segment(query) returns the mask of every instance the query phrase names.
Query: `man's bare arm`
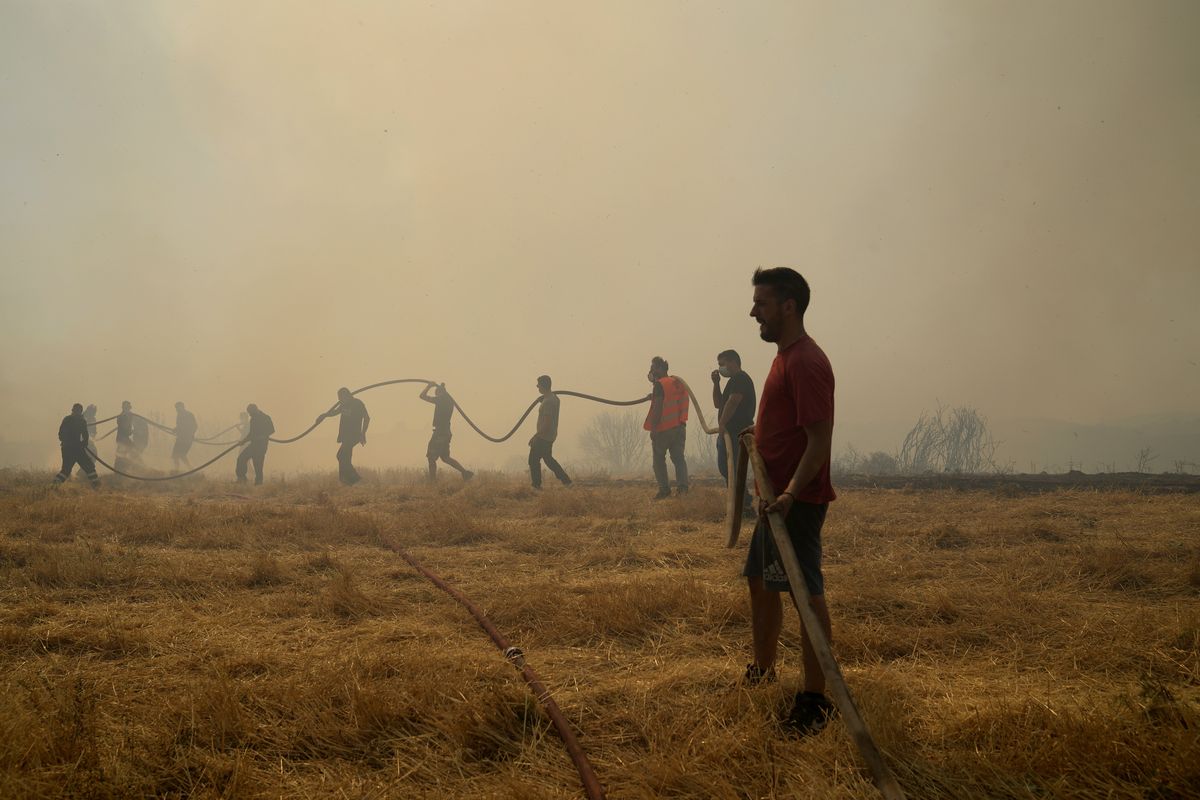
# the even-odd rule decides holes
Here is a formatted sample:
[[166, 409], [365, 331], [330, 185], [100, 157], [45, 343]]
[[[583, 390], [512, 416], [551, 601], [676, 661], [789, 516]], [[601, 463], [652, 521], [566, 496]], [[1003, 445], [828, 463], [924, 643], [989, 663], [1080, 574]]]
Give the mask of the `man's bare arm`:
[[729, 421], [733, 416], [743, 399], [743, 395], [739, 393], [735, 394], [731, 394], [720, 414], [718, 421], [718, 429], [724, 431]]
[[831, 454], [833, 424], [830, 419], [803, 426], [807, 439], [807, 446], [794, 474], [786, 487], [778, 495], [776, 502], [766, 510], [785, 514], [789, 511], [796, 495], [811, 483], [817, 476]]

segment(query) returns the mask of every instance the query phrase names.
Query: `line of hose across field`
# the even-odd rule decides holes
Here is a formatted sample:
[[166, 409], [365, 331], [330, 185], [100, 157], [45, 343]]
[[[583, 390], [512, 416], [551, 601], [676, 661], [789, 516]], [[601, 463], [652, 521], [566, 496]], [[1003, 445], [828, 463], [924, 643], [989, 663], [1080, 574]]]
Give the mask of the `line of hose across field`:
[[173, 480], [186, 477], [201, 471], [211, 465], [239, 447], [241, 442], [235, 444], [203, 464], [182, 473], [178, 473], [165, 476], [140, 476], [122, 471], [100, 458], [90, 446], [87, 451], [92, 458], [115, 474], [131, 479], [148, 482]]
[[587, 797], [593, 800], [600, 800], [605, 797], [603, 789], [569, 723], [533, 668], [525, 662], [524, 654], [519, 648], [513, 647], [488, 618], [461, 592], [446, 582], [403, 549], [388, 545], [416, 570], [466, 608], [492, 640], [508, 661], [518, 670], [550, 718], [576, 768]]
[[[136, 480], [151, 481], [162, 481], [185, 477], [206, 468], [244, 443], [245, 439], [233, 441], [203, 441], [204, 444], [229, 447], [224, 451], [200, 466], [183, 473], [156, 477], [138, 476], [118, 470], [101, 459], [91, 451], [97, 462], [116, 474]], [[469, 426], [484, 439], [494, 443], [502, 443], [511, 438], [544, 398], [540, 397], [532, 402], [509, 431], [501, 437], [491, 436], [476, 424], [452, 397], [455, 408]], [[575, 397], [607, 405], [625, 407], [641, 404], [652, 400], [652, 395], [628, 401], [613, 400], [585, 393], [568, 390], [552, 392], [560, 396]], [[340, 401], [334, 403], [327, 412], [318, 416], [313, 424], [296, 436], [285, 438], [270, 437], [269, 441], [278, 444], [287, 444], [296, 442], [313, 432], [340, 405]], [[416, 383], [430, 386], [439, 385], [435, 382], [421, 378], [403, 378], [374, 383], [355, 390], [350, 394], [355, 395], [380, 387], [409, 383]], [[695, 393], [683, 379], [677, 378], [683, 384], [692, 402], [702, 429], [708, 434], [717, 434], [717, 429], [708, 426]], [[174, 435], [174, 430], [146, 418], [139, 414], [130, 412], [154, 426]], [[102, 439], [114, 433], [110, 431]]]

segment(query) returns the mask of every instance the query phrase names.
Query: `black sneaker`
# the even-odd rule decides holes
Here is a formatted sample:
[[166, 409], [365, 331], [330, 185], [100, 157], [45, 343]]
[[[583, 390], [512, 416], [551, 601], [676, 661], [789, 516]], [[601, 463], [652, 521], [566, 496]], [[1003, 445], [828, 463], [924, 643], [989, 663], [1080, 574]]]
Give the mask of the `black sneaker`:
[[794, 705], [787, 718], [781, 721], [781, 725], [786, 732], [798, 736], [810, 736], [819, 733], [837, 713], [836, 708], [824, 694], [803, 692], [796, 695]]
[[467, 470], [462, 473], [462, 477], [464, 481], [468, 481], [472, 479], [475, 475], [475, 473], [471, 471]]
[[749, 686], [756, 686], [766, 683], [773, 683], [776, 679], [776, 674], [773, 667], [764, 670], [756, 664], [752, 663], [748, 664], [742, 681]]
[[660, 491], [652, 498], [655, 500], [660, 500], [670, 498], [671, 494], [669, 490], [665, 491]]

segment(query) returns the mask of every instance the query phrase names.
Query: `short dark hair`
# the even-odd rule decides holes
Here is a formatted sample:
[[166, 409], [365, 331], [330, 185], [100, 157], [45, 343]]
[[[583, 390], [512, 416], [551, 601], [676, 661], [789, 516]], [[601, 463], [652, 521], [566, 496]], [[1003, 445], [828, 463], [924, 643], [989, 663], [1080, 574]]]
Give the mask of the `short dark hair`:
[[735, 350], [729, 349], [718, 354], [717, 359], [719, 361], [724, 360], [728, 360], [736, 362], [740, 366], [742, 362], [739, 354]]
[[790, 299], [795, 301], [797, 313], [803, 316], [807, 309], [810, 301], [810, 288], [804, 277], [794, 270], [786, 267], [764, 268], [757, 268], [752, 279], [753, 286], [769, 286], [781, 301]]
[[654, 356], [651, 360], [651, 368], [660, 367], [665, 372], [669, 373], [669, 365], [667, 361], [660, 356]]
[[537, 378], [537, 384], [540, 386], [544, 385], [544, 386], [548, 387], [552, 386], [552, 381], [550, 375], [542, 375]]
[[81, 403], [75, 403], [72, 407], [72, 413], [83, 413], [84, 409]]

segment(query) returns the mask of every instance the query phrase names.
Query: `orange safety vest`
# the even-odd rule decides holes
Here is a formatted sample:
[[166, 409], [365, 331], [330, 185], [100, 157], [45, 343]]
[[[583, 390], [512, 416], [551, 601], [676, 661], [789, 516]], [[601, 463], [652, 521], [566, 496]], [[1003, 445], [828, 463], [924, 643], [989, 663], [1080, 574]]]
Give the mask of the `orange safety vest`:
[[668, 376], [657, 381], [663, 388], [662, 411], [659, 424], [655, 428], [651, 423], [652, 410], [648, 415], [643, 426], [644, 430], [656, 432], [660, 432], [669, 430], [687, 422], [689, 407], [689, 396], [684, 384], [681, 380], [673, 376]]

